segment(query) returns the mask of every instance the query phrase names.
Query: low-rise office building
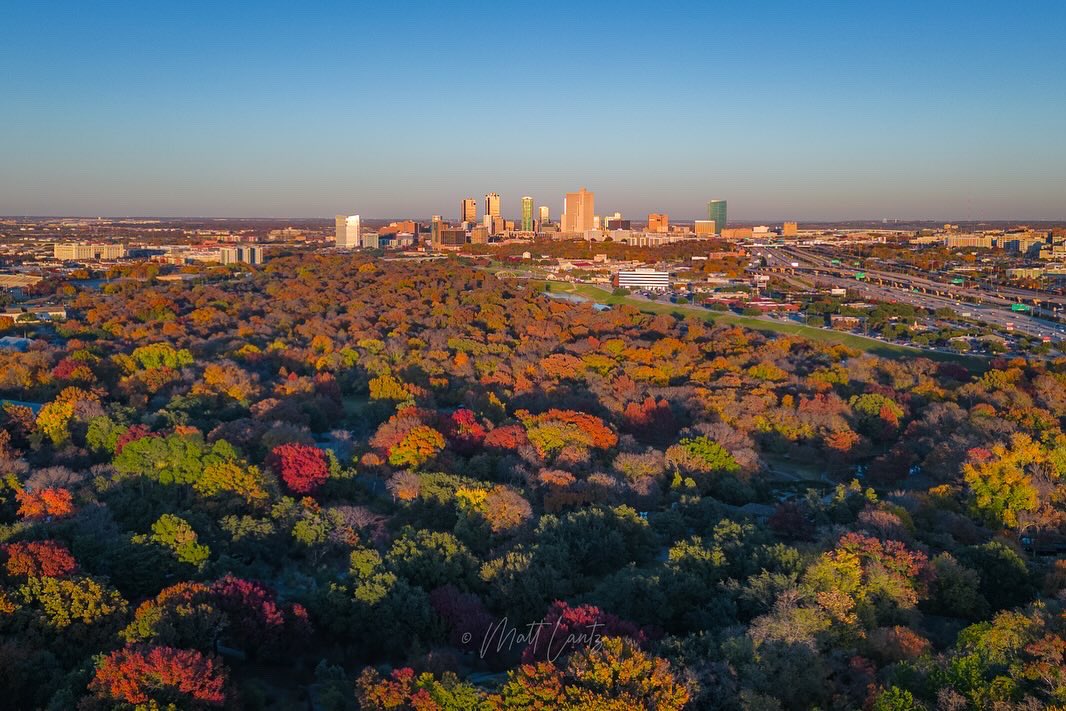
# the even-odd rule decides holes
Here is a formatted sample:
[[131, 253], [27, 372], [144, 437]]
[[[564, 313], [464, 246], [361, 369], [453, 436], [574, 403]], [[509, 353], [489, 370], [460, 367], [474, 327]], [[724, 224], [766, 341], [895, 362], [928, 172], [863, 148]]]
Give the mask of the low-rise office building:
[[635, 289], [645, 289], [659, 291], [670, 290], [670, 276], [669, 272], [647, 269], [636, 269], [625, 271], [619, 271], [614, 274], [612, 280], [613, 285], [618, 288]]

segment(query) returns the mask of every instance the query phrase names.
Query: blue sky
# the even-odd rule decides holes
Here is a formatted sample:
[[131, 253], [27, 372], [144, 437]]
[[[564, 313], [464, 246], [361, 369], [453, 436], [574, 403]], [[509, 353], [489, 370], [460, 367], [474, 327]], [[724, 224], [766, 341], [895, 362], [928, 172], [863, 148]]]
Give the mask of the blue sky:
[[564, 192], [586, 186], [597, 194], [597, 212], [639, 217], [662, 210], [679, 219], [697, 217], [712, 196], [729, 199], [731, 219], [1065, 219], [1066, 210], [1066, 4], [1060, 0], [879, 2], [463, 2], [108, 2], [93, 2], [17, 2], [4, 9], [0, 60], [0, 214], [319, 216], [356, 212], [372, 217], [444, 215], [455, 219], [461, 197], [500, 192], [505, 213], [515, 216], [526, 193], [558, 214]]

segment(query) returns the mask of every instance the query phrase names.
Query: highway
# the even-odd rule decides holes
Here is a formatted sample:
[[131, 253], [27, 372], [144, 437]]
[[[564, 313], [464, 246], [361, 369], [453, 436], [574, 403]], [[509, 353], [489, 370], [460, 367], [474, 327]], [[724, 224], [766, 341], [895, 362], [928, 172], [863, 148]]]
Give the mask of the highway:
[[[766, 268], [754, 270], [759, 273], [801, 276], [826, 285], [851, 289], [872, 300], [904, 303], [928, 309], [949, 308], [961, 315], [969, 314], [968, 318], [985, 322], [995, 327], [1035, 337], [1050, 337], [1055, 341], [1066, 340], [1066, 327], [1059, 323], [1012, 311], [1010, 305], [1018, 302], [993, 293], [942, 283], [927, 278], [879, 269], [858, 268], [832, 264], [833, 259], [808, 249], [790, 247], [758, 247], [753, 254], [766, 259]], [[857, 280], [854, 274], [859, 271], [865, 272], [866, 280]], [[1040, 293], [1026, 290], [1014, 290], [1031, 295]]]
[[[937, 292], [947, 292], [958, 297], [962, 300], [1004, 306], [1008, 308], [1013, 304], [1020, 303], [1027, 304], [1050, 316], [1056, 316], [1066, 309], [1066, 299], [1056, 294], [969, 280], [971, 284], [984, 284], [980, 289], [965, 285], [953, 285], [942, 279], [936, 279], [914, 273], [917, 269], [901, 267], [896, 271], [878, 266], [863, 266], [859, 270], [866, 272], [869, 278], [906, 283], [906, 287]], [[856, 270], [845, 264], [832, 264], [837, 255], [822, 249], [785, 246], [780, 248], [780, 252], [803, 264], [832, 271], [846, 277], [853, 275]]]

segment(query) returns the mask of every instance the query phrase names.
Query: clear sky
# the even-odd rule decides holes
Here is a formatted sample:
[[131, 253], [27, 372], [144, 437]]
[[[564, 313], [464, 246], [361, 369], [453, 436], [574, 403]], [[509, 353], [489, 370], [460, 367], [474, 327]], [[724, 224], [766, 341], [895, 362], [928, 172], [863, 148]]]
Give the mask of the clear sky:
[[708, 198], [728, 198], [731, 219], [1065, 219], [1066, 206], [1066, 2], [1055, 0], [664, 1], [468, 2], [162, 1], [7, 2], [0, 25], [0, 214], [266, 216], [457, 216], [461, 197], [500, 192], [505, 213], [516, 217], [523, 194], [559, 213], [563, 192], [585, 186], [596, 193], [596, 211], [642, 218], [648, 211], [665, 211], [677, 219], [701, 216]]

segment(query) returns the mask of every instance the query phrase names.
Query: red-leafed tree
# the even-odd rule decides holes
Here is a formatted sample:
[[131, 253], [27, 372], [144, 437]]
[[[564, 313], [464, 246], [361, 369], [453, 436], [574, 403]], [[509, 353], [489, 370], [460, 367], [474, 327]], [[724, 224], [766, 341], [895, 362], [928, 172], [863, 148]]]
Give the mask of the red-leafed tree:
[[297, 649], [305, 642], [310, 632], [307, 613], [301, 605], [293, 605], [287, 612], [278, 604], [274, 591], [260, 583], [227, 575], [210, 586], [215, 602], [219, 609], [226, 614], [228, 621], [225, 633], [228, 642], [262, 657], [276, 657], [285, 649]]
[[622, 425], [624, 430], [632, 434], [639, 440], [643, 442], [667, 442], [673, 438], [677, 431], [677, 426], [669, 403], [664, 399], [656, 401], [653, 397], [648, 396], [642, 403], [631, 402], [627, 405], [623, 413]]
[[146, 425], [140, 424], [129, 426], [116, 440], [115, 451], [116, 456], [121, 453], [123, 448], [132, 442], [142, 439], [151, 435], [151, 430]]
[[288, 443], [274, 447], [269, 458], [270, 466], [278, 473], [289, 490], [298, 494], [311, 494], [328, 479], [329, 471], [325, 453], [316, 447], [297, 443]]
[[65, 546], [55, 541], [31, 541], [7, 544], [1, 547], [7, 555], [6, 568], [7, 574], [16, 577], [64, 577], [77, 569], [76, 561]]
[[455, 411], [445, 424], [444, 431], [453, 448], [463, 454], [468, 454], [480, 447], [487, 433], [484, 427], [478, 422], [474, 413], [470, 409], [463, 408]]
[[89, 382], [93, 380], [95, 376], [92, 371], [85, 363], [69, 358], [62, 358], [52, 370], [52, 377], [61, 381], [76, 381]]
[[147, 647], [137, 645], [114, 651], [101, 662], [88, 688], [98, 698], [109, 702], [150, 706], [154, 708], [165, 707], [169, 704], [182, 709], [197, 709], [219, 707], [225, 703], [227, 676], [223, 665], [214, 656], [206, 656], [196, 650], [185, 650], [168, 647]]
[[488, 432], [483, 441], [484, 446], [490, 448], [510, 451], [514, 451], [529, 444], [525, 429], [519, 425], [506, 425], [492, 429]]

